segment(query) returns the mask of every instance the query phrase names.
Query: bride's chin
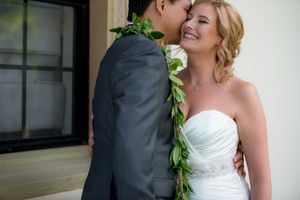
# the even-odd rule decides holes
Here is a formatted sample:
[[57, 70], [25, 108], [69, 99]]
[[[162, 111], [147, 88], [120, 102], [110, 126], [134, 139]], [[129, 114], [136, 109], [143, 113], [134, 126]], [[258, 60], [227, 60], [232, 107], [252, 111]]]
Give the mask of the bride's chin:
[[180, 48], [185, 49], [183, 50], [187, 50], [189, 45], [185, 44], [184, 42], [180, 42], [179, 44]]

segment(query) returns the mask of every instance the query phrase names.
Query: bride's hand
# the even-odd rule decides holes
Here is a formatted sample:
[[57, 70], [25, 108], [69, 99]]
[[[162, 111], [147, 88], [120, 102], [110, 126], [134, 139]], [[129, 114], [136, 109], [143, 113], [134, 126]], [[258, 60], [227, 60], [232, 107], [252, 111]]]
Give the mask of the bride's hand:
[[241, 176], [245, 177], [246, 175], [246, 173], [244, 167], [244, 156], [243, 147], [241, 141], [239, 141], [238, 150], [237, 148], [237, 153], [234, 158], [233, 162], [234, 162], [235, 169], [237, 169], [238, 174]]

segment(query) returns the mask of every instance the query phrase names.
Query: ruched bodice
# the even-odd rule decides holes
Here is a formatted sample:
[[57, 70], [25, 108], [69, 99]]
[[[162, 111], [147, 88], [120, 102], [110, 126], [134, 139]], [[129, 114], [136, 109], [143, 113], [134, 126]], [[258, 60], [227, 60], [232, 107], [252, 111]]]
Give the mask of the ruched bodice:
[[198, 200], [220, 200], [218, 199], [244, 200], [249, 199], [249, 193], [248, 186], [244, 179], [244, 178], [238, 176], [233, 164], [233, 159], [236, 153], [239, 139], [237, 125], [234, 120], [227, 115], [217, 110], [205, 110], [193, 116], [185, 122], [183, 129], [184, 138], [190, 152], [188, 162], [192, 167], [193, 173], [190, 177], [190, 181], [195, 191], [195, 193], [191, 195], [191, 199]]
[[230, 156], [232, 159], [235, 155], [238, 142], [238, 136], [236, 123], [229, 117], [221, 112], [213, 110], [209, 110], [207, 111], [203, 111], [195, 115], [186, 121], [184, 128], [185, 135], [191, 145], [199, 156], [204, 162], [219, 159]]

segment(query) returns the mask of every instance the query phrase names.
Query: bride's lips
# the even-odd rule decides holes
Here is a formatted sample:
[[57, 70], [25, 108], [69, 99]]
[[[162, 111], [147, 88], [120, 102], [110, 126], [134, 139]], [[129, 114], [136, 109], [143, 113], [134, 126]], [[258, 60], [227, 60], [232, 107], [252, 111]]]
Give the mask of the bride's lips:
[[185, 31], [183, 35], [183, 38], [192, 40], [196, 40], [200, 38], [199, 37], [192, 33], [187, 31]]

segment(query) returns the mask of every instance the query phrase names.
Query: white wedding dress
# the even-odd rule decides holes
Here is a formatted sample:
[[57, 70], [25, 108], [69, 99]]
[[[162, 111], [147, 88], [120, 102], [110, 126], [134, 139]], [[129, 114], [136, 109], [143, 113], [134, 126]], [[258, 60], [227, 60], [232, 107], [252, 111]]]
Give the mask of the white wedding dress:
[[191, 200], [246, 200], [250, 199], [249, 187], [244, 178], [239, 176], [233, 165], [233, 159], [236, 153], [239, 139], [236, 122], [225, 114], [216, 110], [206, 110], [195, 115], [186, 121], [182, 129], [185, 141], [190, 152], [188, 160], [188, 163], [192, 166], [193, 172], [189, 180], [194, 192], [190, 194]]

